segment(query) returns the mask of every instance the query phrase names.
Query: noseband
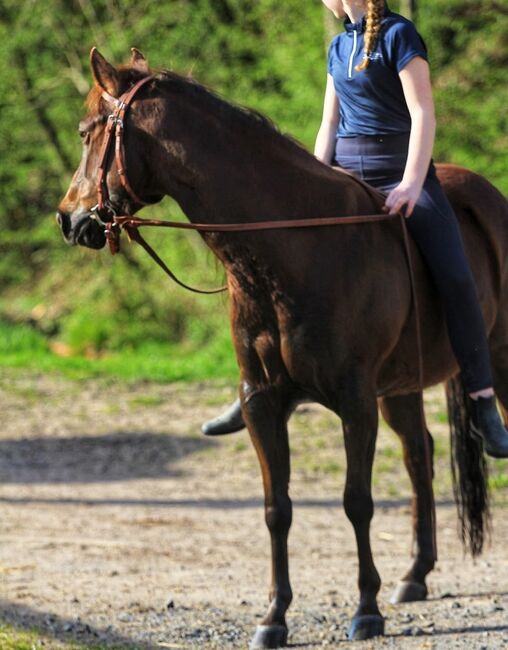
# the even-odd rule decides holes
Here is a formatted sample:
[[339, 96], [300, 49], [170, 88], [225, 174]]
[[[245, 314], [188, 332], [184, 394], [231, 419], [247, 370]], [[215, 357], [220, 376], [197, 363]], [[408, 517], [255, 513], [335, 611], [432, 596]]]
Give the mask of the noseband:
[[104, 136], [99, 155], [98, 167], [99, 171], [97, 182], [97, 191], [98, 203], [92, 210], [92, 218], [104, 227], [111, 254], [118, 253], [120, 246], [120, 235], [119, 224], [115, 221], [116, 212], [111, 201], [107, 183], [107, 171], [108, 155], [114, 144], [117, 171], [122, 186], [135, 203], [141, 206], [148, 204], [134, 192], [128, 180], [127, 175], [123, 137], [125, 116], [138, 91], [153, 78], [153, 74], [141, 79], [127, 92], [117, 99], [104, 90], [101, 94], [102, 98], [107, 102], [114, 105], [114, 110], [108, 117]]

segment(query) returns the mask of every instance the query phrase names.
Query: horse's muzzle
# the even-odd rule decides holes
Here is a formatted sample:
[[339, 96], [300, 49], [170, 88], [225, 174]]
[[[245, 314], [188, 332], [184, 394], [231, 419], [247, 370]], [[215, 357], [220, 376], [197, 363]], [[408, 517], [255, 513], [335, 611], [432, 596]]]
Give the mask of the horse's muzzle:
[[100, 249], [105, 246], [106, 240], [103, 228], [95, 221], [91, 217], [89, 213], [81, 214], [76, 217], [72, 217], [59, 209], [56, 214], [56, 220], [62, 233], [64, 240], [67, 244], [72, 246], [79, 245], [94, 249]]

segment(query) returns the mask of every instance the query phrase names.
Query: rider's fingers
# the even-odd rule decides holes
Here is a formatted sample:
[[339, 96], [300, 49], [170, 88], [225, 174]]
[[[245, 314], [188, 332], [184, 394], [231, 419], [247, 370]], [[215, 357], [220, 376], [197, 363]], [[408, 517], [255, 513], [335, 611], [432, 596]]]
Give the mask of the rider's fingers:
[[409, 218], [412, 214], [414, 210], [415, 204], [416, 202], [413, 200], [409, 200], [407, 204], [407, 205], [404, 217]]

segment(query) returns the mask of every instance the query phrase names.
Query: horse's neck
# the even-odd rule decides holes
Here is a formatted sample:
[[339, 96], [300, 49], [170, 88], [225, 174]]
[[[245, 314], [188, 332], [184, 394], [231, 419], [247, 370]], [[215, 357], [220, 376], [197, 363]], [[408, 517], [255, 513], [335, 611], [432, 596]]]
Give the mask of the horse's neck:
[[[322, 164], [304, 149], [267, 126], [245, 116], [232, 114], [229, 119], [214, 113], [214, 107], [208, 108], [205, 101], [195, 101], [180, 109], [185, 112], [186, 120], [192, 127], [180, 133], [185, 159], [194, 179], [192, 187], [180, 185], [176, 190], [177, 199], [191, 221], [229, 222], [345, 215], [364, 212], [373, 208], [373, 197], [353, 179]], [[176, 194], [168, 172], [168, 194]]]

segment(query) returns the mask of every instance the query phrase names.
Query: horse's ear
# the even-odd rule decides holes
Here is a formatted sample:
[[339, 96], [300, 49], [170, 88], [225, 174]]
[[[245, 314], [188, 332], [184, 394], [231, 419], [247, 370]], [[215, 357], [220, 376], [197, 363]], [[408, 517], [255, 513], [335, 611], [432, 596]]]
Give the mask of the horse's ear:
[[148, 63], [146, 59], [142, 53], [138, 49], [133, 47], [131, 50], [131, 58], [130, 65], [135, 68], [141, 72], [148, 74], [149, 70]]
[[119, 76], [117, 71], [99, 52], [96, 47], [93, 47], [90, 53], [90, 59], [93, 76], [97, 84], [108, 93], [115, 97], [118, 95], [119, 89]]

